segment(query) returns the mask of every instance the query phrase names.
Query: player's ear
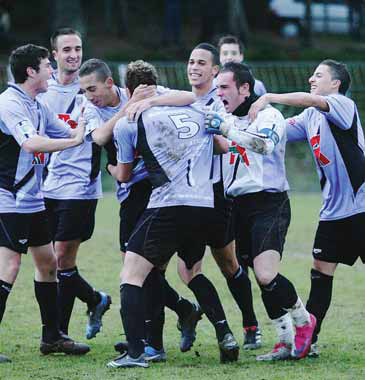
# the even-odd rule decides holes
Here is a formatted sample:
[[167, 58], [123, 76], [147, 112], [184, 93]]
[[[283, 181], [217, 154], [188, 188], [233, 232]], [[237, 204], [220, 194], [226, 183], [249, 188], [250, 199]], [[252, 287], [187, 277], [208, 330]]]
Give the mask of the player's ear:
[[112, 77], [108, 77], [105, 82], [108, 87], [112, 87], [114, 84], [113, 78]]
[[333, 78], [332, 83], [333, 88], [335, 88], [339, 89], [340, 85], [341, 85], [341, 81], [338, 79], [334, 79]]
[[220, 69], [219, 65], [214, 65], [212, 68], [212, 72], [214, 77], [218, 74]]
[[250, 87], [249, 83], [246, 83], [242, 84], [239, 88], [239, 93], [244, 96], [249, 96], [250, 94]]
[[57, 51], [56, 50], [52, 50], [52, 55], [54, 60], [56, 60]]

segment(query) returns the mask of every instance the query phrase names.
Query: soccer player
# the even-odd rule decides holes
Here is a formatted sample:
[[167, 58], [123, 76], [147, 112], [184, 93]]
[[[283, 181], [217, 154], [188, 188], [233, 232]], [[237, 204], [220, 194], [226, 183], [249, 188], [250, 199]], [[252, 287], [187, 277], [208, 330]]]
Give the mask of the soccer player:
[[[190, 270], [202, 259], [209, 230], [213, 198], [212, 182], [211, 177], [203, 174], [211, 172], [213, 149], [213, 139], [208, 139], [204, 129], [204, 113], [189, 107], [162, 107], [150, 109], [141, 116], [137, 123], [130, 123], [125, 119], [121, 119], [117, 124], [114, 131], [118, 149], [118, 167], [110, 169], [119, 181], [126, 182], [130, 180], [134, 166], [135, 148], [142, 154], [153, 187], [148, 206], [137, 224], [128, 244], [124, 265], [121, 274], [121, 311], [123, 323], [129, 345], [128, 353], [120, 356], [107, 365], [111, 367], [147, 367], [142, 339], [144, 335], [143, 284], [145, 279], [154, 266], [163, 267], [177, 250]], [[216, 318], [222, 323], [226, 318], [215, 288], [203, 275], [203, 289], [192, 289], [209, 320]], [[237, 359], [239, 348], [229, 344], [229, 336], [232, 332], [227, 332], [222, 338], [218, 336], [221, 361], [232, 361]], [[136, 67], [138, 74], [146, 74], [140, 78], [142, 83], [151, 82], [156, 79], [154, 70], [149, 71], [150, 65], [139, 62]], [[157, 304], [162, 303], [160, 285], [155, 295]], [[134, 89], [128, 80], [126, 84], [131, 93]], [[129, 78], [134, 81], [134, 75]]]
[[287, 359], [291, 357], [298, 359], [305, 357], [308, 353], [312, 336], [316, 323], [315, 317], [307, 312], [292, 283], [278, 271], [282, 256], [284, 243], [290, 220], [290, 205], [287, 193], [288, 185], [286, 178], [284, 161], [286, 138], [284, 119], [278, 110], [270, 106], [262, 110], [252, 124], [247, 117], [250, 106], [258, 98], [254, 91], [254, 79], [246, 64], [231, 62], [224, 65], [217, 78], [217, 94], [224, 104], [227, 112], [239, 116], [227, 116], [218, 126], [218, 116], [209, 118], [210, 131], [221, 133], [247, 150], [237, 150], [238, 156], [233, 158], [233, 177], [226, 190], [226, 194], [234, 199], [234, 209], [236, 232], [236, 244], [238, 253], [245, 262], [253, 268], [257, 281], [260, 286], [263, 300], [266, 310], [276, 329], [279, 340], [271, 352], [264, 355], [257, 356], [257, 360], [266, 361]]
[[[213, 256], [225, 278], [230, 291], [242, 313], [242, 320], [244, 332], [244, 341], [243, 348], [248, 349], [255, 349], [261, 347], [261, 334], [253, 307], [253, 299], [250, 280], [247, 273], [238, 262], [235, 251], [235, 237], [232, 216], [232, 201], [225, 199], [224, 189], [232, 176], [232, 168], [229, 162], [232, 156], [226, 155], [214, 156], [213, 172], [215, 203], [214, 214], [214, 233], [208, 244], [211, 248]], [[187, 69], [188, 79], [199, 102], [216, 110], [225, 112], [223, 104], [217, 96], [213, 78], [218, 74], [219, 68], [218, 51], [212, 44], [202, 43], [194, 48], [190, 56]], [[180, 260], [180, 272], [185, 283], [190, 287], [197, 287], [197, 281], [201, 281], [201, 267], [197, 268], [200, 274], [190, 283], [185, 265]]]
[[[231, 35], [227, 35], [220, 38], [218, 42], [219, 58], [222, 66], [223, 65], [228, 62], [233, 62], [242, 63], [244, 60], [244, 52], [245, 48], [243, 42], [235, 36]], [[255, 79], [255, 84], [254, 91], [256, 95], [260, 96], [266, 93], [266, 89], [262, 81]]]
[[[128, 96], [125, 90], [114, 85], [111, 72], [106, 63], [98, 59], [90, 59], [81, 66], [80, 73], [80, 87], [89, 101], [86, 106], [84, 113], [87, 137], [100, 145], [107, 144], [112, 137], [113, 126], [129, 109], [132, 115], [142, 111], [148, 107], [159, 105], [186, 105], [194, 102], [195, 98], [192, 92], [169, 90], [155, 84], [158, 76], [153, 76], [153, 84], [141, 84], [132, 88], [132, 96]], [[152, 189], [143, 160], [137, 157], [132, 177], [128, 183], [117, 182], [117, 197], [120, 204], [120, 247], [123, 257], [128, 241], [139, 218], [146, 208]], [[182, 297], [163, 279], [165, 288], [165, 305], [177, 313], [182, 337], [180, 348], [183, 352], [189, 350], [195, 339], [195, 326], [200, 317], [199, 307]], [[128, 64], [126, 74], [129, 84], [133, 85], [130, 77], [134, 76], [137, 82], [141, 80], [136, 67], [140, 66], [145, 73], [146, 65], [141, 61]], [[146, 354], [155, 354], [155, 358], [165, 358], [163, 347], [157, 348], [150, 346], [150, 340], [145, 348]], [[109, 161], [109, 165], [116, 165], [116, 151], [114, 145], [110, 144], [110, 151], [113, 147], [114, 152], [109, 152], [108, 156], [113, 157]], [[156, 331], [149, 325], [158, 324], [146, 317], [147, 331]], [[156, 334], [162, 339], [162, 325]], [[152, 66], [148, 66], [147, 70], [154, 70]], [[150, 288], [150, 280], [145, 285]], [[131, 106], [135, 105], [135, 109]]]
[[[36, 95], [46, 91], [52, 70], [50, 64], [48, 51], [43, 47], [30, 44], [15, 49], [10, 56], [10, 67], [15, 81], [0, 96], [0, 266], [0, 323], [4, 314], [7, 299], [20, 269], [22, 254], [26, 254], [28, 249], [31, 251], [35, 265], [35, 274], [34, 287], [36, 299], [39, 305], [42, 323], [42, 334], [40, 348], [41, 353], [48, 354], [59, 352], [78, 355], [88, 353], [89, 346], [77, 343], [59, 331], [57, 300], [56, 261], [51, 240], [51, 235], [40, 186], [43, 169], [48, 152], [54, 152], [80, 145], [83, 141], [84, 127], [82, 123], [73, 131], [63, 122], [58, 119], [47, 107], [36, 100]], [[6, 356], [0, 356], [0, 362], [10, 361]]]
[[[68, 327], [74, 303], [76, 297], [88, 305], [88, 322], [86, 328], [86, 339], [93, 339], [101, 328], [103, 314], [109, 309], [111, 302], [110, 296], [100, 291], [96, 291], [81, 275], [77, 267], [77, 255], [80, 244], [90, 238], [93, 232], [95, 223], [95, 212], [98, 198], [102, 197], [100, 166], [101, 148], [95, 144], [86, 141], [79, 146], [68, 150], [53, 153], [48, 164], [42, 188], [49, 219], [52, 227], [53, 239], [58, 262], [59, 298], [59, 304], [61, 316], [61, 330], [68, 335]], [[82, 58], [82, 43], [80, 34], [72, 29], [64, 28], [56, 31], [51, 38], [52, 53], [57, 63], [57, 69], [49, 83], [49, 89], [41, 98], [62, 120], [66, 120], [73, 130], [86, 101], [80, 90], [78, 74]]]
[[350, 86], [351, 79], [346, 66], [342, 63], [327, 59], [319, 64], [310, 78], [310, 93], [266, 94], [251, 106], [250, 114], [252, 118], [269, 103], [277, 103], [306, 108], [302, 113], [286, 120], [288, 141], [307, 140], [313, 154], [322, 190], [323, 200], [319, 222], [313, 246], [313, 267], [311, 271], [311, 288], [306, 308], [318, 319], [312, 342], [310, 356], [319, 356], [317, 341], [322, 322], [329, 308], [331, 300], [334, 274], [338, 263], [352, 266], [359, 256], [365, 263], [365, 180], [364, 135], [356, 104], [345, 95]]

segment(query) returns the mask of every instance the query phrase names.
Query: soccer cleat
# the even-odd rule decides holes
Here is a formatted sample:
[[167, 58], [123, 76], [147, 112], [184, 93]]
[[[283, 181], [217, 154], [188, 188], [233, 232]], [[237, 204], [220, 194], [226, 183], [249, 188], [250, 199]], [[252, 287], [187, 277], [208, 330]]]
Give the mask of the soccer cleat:
[[180, 348], [181, 352], [186, 352], [190, 350], [196, 338], [196, 327], [198, 322], [202, 317], [203, 312], [198, 304], [193, 303], [193, 309], [191, 313], [185, 318], [181, 319], [179, 318], [177, 325], [178, 330], [181, 332]]
[[260, 348], [262, 344], [261, 337], [262, 335], [260, 330], [258, 326], [248, 326], [244, 328], [244, 341], [243, 348], [246, 350], [252, 350]]
[[133, 358], [131, 357], [126, 353], [119, 356], [113, 360], [107, 363], [107, 367], [114, 368], [129, 368], [138, 367], [145, 368], [149, 367], [149, 365], [145, 358], [145, 353], [141, 354], [138, 358]]
[[238, 360], [239, 352], [239, 346], [233, 335], [230, 333], [226, 333], [223, 339], [223, 340], [218, 343], [219, 344], [220, 356], [220, 362], [223, 363], [231, 362], [236, 361]]
[[310, 348], [309, 352], [307, 356], [310, 358], [318, 358], [320, 354], [319, 348], [317, 343], [312, 343], [310, 347]]
[[314, 315], [310, 313], [310, 322], [305, 325], [301, 327], [296, 327], [296, 332], [294, 340], [294, 345], [292, 348], [291, 356], [295, 359], [300, 359], [306, 357], [308, 354], [311, 346], [312, 336], [316, 326], [316, 319]]
[[88, 322], [86, 328], [86, 337], [88, 340], [94, 338], [101, 329], [102, 325], [102, 318], [105, 312], [110, 308], [111, 302], [111, 297], [103, 292], [99, 292], [101, 297], [101, 301], [92, 309], [88, 311]]
[[46, 355], [54, 353], [64, 353], [68, 355], [84, 355], [90, 351], [90, 347], [85, 344], [76, 342], [67, 336], [62, 334], [62, 337], [56, 341], [52, 343], [40, 342], [40, 350], [43, 355]]
[[276, 344], [275, 345], [272, 351], [266, 354], [256, 356], [256, 360], [259, 361], [268, 361], [285, 360], [290, 358], [291, 351], [291, 347], [286, 344], [287, 343], [280, 342]]
[[11, 361], [8, 357], [7, 357], [4, 355], [0, 354], [0, 363], [12, 362]]
[[163, 348], [160, 350], [158, 350], [151, 346], [145, 346], [144, 352], [146, 361], [151, 362], [162, 362], [166, 361], [167, 358], [166, 353]]

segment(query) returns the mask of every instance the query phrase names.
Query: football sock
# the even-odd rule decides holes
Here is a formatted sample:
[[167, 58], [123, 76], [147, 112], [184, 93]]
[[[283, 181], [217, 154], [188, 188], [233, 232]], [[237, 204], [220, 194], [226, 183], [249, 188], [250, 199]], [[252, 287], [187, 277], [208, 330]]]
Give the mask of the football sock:
[[4, 281], [0, 280], [0, 324], [1, 322], [5, 311], [6, 303], [7, 299], [11, 291], [13, 285]]
[[145, 326], [146, 340], [148, 345], [153, 347], [158, 350], [163, 349], [163, 330], [165, 318], [164, 307], [164, 284], [163, 277], [157, 269], [154, 267], [147, 277], [143, 285], [143, 291], [145, 299]]
[[225, 334], [231, 332], [227, 322], [225, 314], [218, 295], [216, 290], [212, 283], [202, 274], [198, 274], [189, 282], [188, 286], [194, 294], [199, 304], [206, 315], [215, 328], [218, 341], [222, 340]]
[[120, 312], [123, 325], [129, 346], [128, 351], [129, 355], [133, 358], [139, 357], [144, 351], [145, 327], [145, 306], [143, 289], [137, 286], [128, 284], [122, 284], [120, 288], [121, 307]]
[[292, 319], [289, 313], [286, 313], [280, 317], [276, 319], [272, 319], [272, 322], [275, 327], [280, 343], [284, 343], [291, 347], [292, 346], [294, 342], [295, 332], [293, 325]]
[[228, 287], [242, 313], [243, 319], [243, 327], [252, 326], [257, 326], [258, 324], [254, 311], [253, 306], [253, 297], [251, 287], [251, 282], [247, 274], [240, 265], [239, 268], [233, 276], [233, 277], [227, 279]]
[[58, 302], [59, 310], [60, 328], [62, 332], [68, 335], [68, 328], [74, 304], [75, 298], [75, 291], [74, 284], [73, 280], [70, 280], [71, 276], [73, 276], [77, 268], [71, 268], [73, 269], [59, 270], [57, 271], [58, 283]]
[[183, 318], [193, 311], [193, 306], [191, 302], [186, 299], [181, 297], [176, 291], [175, 289], [171, 287], [165, 278], [165, 271], [161, 272], [164, 280], [164, 298], [165, 306], [172, 310], [177, 314], [179, 318]]
[[[64, 287], [68, 287], [69, 291], [67, 292], [66, 297], [69, 297], [70, 291], [74, 288], [74, 295], [78, 298], [83, 302], [87, 304], [88, 309], [92, 309], [101, 301], [101, 297], [99, 293], [94, 290], [91, 286], [79, 273], [77, 267], [76, 267], [65, 270], [58, 271], [58, 278], [62, 281], [66, 283], [62, 285], [62, 291]], [[64, 296], [63, 292], [60, 297]]]
[[309, 296], [306, 307], [309, 312], [316, 316], [317, 322], [312, 341], [314, 343], [317, 341], [318, 335], [320, 331], [322, 322], [324, 319], [331, 302], [333, 285], [333, 276], [327, 275], [320, 272], [314, 269], [311, 269], [311, 287]]
[[57, 282], [40, 282], [34, 281], [34, 288], [36, 299], [39, 305], [41, 317], [42, 325], [42, 341], [46, 343], [50, 343], [54, 342], [60, 338], [59, 325], [58, 321], [57, 288]]
[[293, 320], [294, 325], [298, 327], [301, 327], [311, 322], [310, 315], [303, 304], [300, 298], [298, 296], [298, 299], [296, 303], [292, 308], [286, 310], [290, 313]]
[[286, 278], [280, 274], [276, 274], [278, 275], [267, 285], [262, 286], [264, 292], [270, 293], [272, 297], [271, 300], [273, 302], [277, 305], [284, 309], [290, 309], [297, 303], [298, 297], [295, 289], [292, 283]]

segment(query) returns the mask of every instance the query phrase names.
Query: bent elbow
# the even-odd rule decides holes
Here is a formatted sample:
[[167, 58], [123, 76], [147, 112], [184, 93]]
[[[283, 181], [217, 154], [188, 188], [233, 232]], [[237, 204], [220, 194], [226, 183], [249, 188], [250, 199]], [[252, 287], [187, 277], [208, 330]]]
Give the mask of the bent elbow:
[[25, 140], [27, 141], [23, 142], [22, 146], [21, 146], [23, 150], [27, 152], [28, 153], [35, 153], [37, 151], [34, 147], [31, 141], [29, 140]]

